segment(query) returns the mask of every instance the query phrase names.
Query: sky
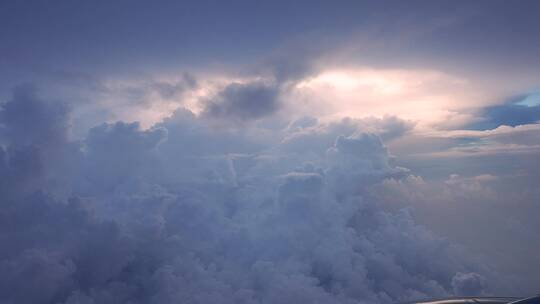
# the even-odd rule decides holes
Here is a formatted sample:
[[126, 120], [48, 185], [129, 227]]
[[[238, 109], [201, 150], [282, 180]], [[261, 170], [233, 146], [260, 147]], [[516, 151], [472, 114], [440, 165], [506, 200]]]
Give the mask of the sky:
[[452, 296], [526, 296], [538, 293], [540, 190], [540, 28], [539, 1], [221, 1], [6, 1], [0, 1], [0, 248], [0, 304], [25, 303], [77, 304], [112, 303], [393, 303]]

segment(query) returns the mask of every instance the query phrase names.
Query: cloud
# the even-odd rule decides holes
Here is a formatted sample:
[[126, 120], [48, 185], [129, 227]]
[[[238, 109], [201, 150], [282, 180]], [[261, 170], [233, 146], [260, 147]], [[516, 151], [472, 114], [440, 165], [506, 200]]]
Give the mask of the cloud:
[[[173, 75], [138, 75], [131, 77], [112, 78], [104, 77], [93, 80], [98, 83], [90, 87], [84, 78], [78, 83], [70, 86], [79, 88], [72, 93], [75, 99], [86, 99], [87, 101], [84, 105], [76, 108], [75, 118], [78, 124], [86, 123], [80, 131], [82, 137], [88, 129], [101, 122], [113, 122], [117, 120], [132, 122], [139, 122], [144, 128], [148, 128], [157, 122], [168, 116], [179, 107], [188, 106], [201, 89], [201, 85], [196, 77], [186, 72]], [[64, 85], [69, 88], [70, 84]]]
[[67, 139], [67, 134], [69, 123], [67, 114], [69, 109], [63, 104], [59, 102], [48, 102], [37, 97], [37, 89], [30, 84], [26, 84], [14, 88], [12, 98], [2, 106], [0, 113], [0, 122], [3, 128], [1, 129], [4, 140], [13, 146], [38, 145], [42, 147], [56, 145], [64, 143]]
[[253, 82], [244, 84], [238, 83], [233, 83], [228, 85], [213, 99], [206, 101], [205, 107], [202, 113], [203, 116], [218, 119], [241, 122], [259, 119], [274, 114], [280, 108], [279, 95], [279, 87], [275, 85], [258, 82]]
[[56, 201], [47, 195], [40, 193], [36, 193], [20, 199], [4, 201], [2, 205], [2, 228], [0, 233], [4, 250], [1, 257], [0, 266], [3, 274], [0, 279], [2, 283], [0, 292], [5, 303], [33, 303], [38, 302], [53, 303], [61, 301], [77, 288], [87, 288], [104, 284], [121, 270], [129, 259], [129, 253], [114, 223], [101, 223], [94, 220], [82, 207], [80, 201], [75, 199], [65, 203]]
[[461, 295], [476, 296], [480, 294], [484, 288], [485, 278], [475, 273], [457, 273], [452, 279], [452, 284], [455, 294]]
[[[489, 293], [500, 279], [491, 268], [453, 243], [416, 224], [407, 211], [385, 211], [369, 190], [389, 178], [400, 181], [410, 175], [407, 170], [394, 165], [387, 149], [378, 135], [358, 128], [362, 121], [324, 124], [308, 119], [280, 127], [257, 124], [244, 128], [214, 128], [205, 117], [199, 117], [186, 110], [178, 110], [173, 116], [144, 131], [137, 123], [120, 122], [95, 126], [76, 147], [73, 160], [65, 163], [72, 170], [57, 170], [57, 162], [44, 166], [40, 175], [28, 174], [48, 161], [37, 156], [32, 162], [18, 161], [26, 156], [9, 144], [4, 150], [1, 175], [12, 177], [11, 184], [0, 188], [2, 200], [0, 212], [0, 246], [7, 249], [0, 254], [0, 296], [8, 303], [288, 303], [311, 302], [338, 303], [386, 303], [472, 291]], [[290, 146], [285, 139], [310, 128], [316, 128], [310, 134], [320, 153], [307, 153], [302, 145]], [[386, 123], [374, 119], [374, 129], [387, 130], [392, 134], [404, 125], [390, 117]], [[70, 180], [59, 187], [51, 187], [50, 172]], [[12, 123], [10, 133], [25, 136], [24, 124]], [[57, 121], [45, 120], [44, 129], [51, 128]], [[32, 145], [38, 148], [49, 143], [37, 140]], [[55, 113], [51, 109], [36, 105], [44, 113]], [[75, 144], [68, 140], [60, 145], [68, 147]], [[30, 166], [28, 170], [18, 169], [23, 164]], [[479, 286], [477, 278], [486, 278]]]
[[[447, 4], [395, 4], [358, 2], [354, 5], [284, 3], [231, 3], [221, 6], [170, 1], [153, 6], [137, 1], [130, 3], [48, 3], [21, 1], [0, 5], [1, 46], [0, 96], [14, 83], [31, 80], [46, 84], [39, 92], [30, 86], [17, 87], [0, 110], [0, 303], [102, 304], [191, 303], [390, 303], [451, 295], [527, 293], [538, 287], [539, 222], [538, 104], [533, 93], [504, 105], [493, 105], [500, 97], [538, 83], [538, 47], [536, 10], [524, 5]], [[421, 172], [400, 167], [403, 159], [392, 155], [400, 143], [409, 147]], [[476, 121], [475, 130], [458, 130]], [[291, 48], [278, 48], [297, 40]]]
[[[95, 127], [90, 130], [84, 142], [85, 161], [82, 165], [81, 169], [84, 173], [83, 185], [105, 187], [118, 184], [127, 179], [138, 175], [149, 166], [151, 166], [155, 150], [158, 144], [166, 139], [167, 135], [166, 129], [161, 128], [157, 128], [141, 131], [138, 123], [128, 123], [118, 122], [114, 124], [104, 124]], [[90, 191], [96, 192], [99, 189], [94, 189]]]
[[466, 127], [473, 129], [480, 129], [478, 130], [492, 129], [503, 125], [515, 127], [516, 126], [529, 124], [537, 122], [540, 120], [540, 105], [538, 101], [540, 95], [536, 93], [532, 93], [514, 97], [510, 101], [503, 105], [499, 105], [483, 108], [480, 114], [481, 120]]
[[320, 122], [317, 118], [306, 116], [292, 121], [288, 127], [288, 133], [283, 140], [281, 144], [281, 148], [289, 151], [300, 151], [316, 153], [324, 153], [329, 146], [341, 135], [348, 136], [361, 132], [375, 134], [382, 139], [389, 141], [404, 135], [414, 127], [414, 123], [391, 116], [384, 116], [383, 118], [367, 117], [362, 119], [358, 118], [345, 118], [328, 122]]
[[[418, 176], [411, 176], [401, 179], [390, 178], [370, 189], [385, 210], [398, 210], [406, 206], [416, 221], [447, 237], [464, 245], [471, 250], [484, 253], [484, 260], [500, 270], [510, 270], [515, 277], [528, 278], [522, 281], [510, 279], [504, 285], [513, 285], [514, 292], [524, 294], [538, 286], [538, 281], [531, 274], [530, 266], [539, 265], [536, 253], [540, 248], [536, 245], [538, 238], [535, 232], [538, 228], [538, 222], [535, 218], [540, 206], [536, 202], [540, 192], [530, 187], [531, 180], [536, 180], [538, 171], [533, 164], [527, 174], [521, 175], [514, 172], [503, 173], [501, 169], [494, 170], [490, 164], [482, 169], [498, 172], [499, 175], [487, 174], [464, 176], [453, 174], [441, 180], [435, 179], [428, 180]], [[486, 278], [480, 280], [474, 275], [470, 280], [478, 287], [492, 280]], [[462, 290], [455, 293], [469, 295], [477, 293], [474, 288], [466, 292]], [[495, 163], [508, 162], [513, 166], [508, 160], [495, 159]], [[453, 163], [444, 165], [454, 168]], [[478, 158], [470, 163], [479, 163]], [[470, 166], [467, 162], [463, 166]]]
[[515, 154], [534, 154], [538, 153], [540, 147], [537, 143], [540, 138], [540, 124], [527, 124], [513, 127], [504, 125], [498, 127], [494, 129], [482, 130], [459, 130], [443, 131], [421, 132], [419, 133], [426, 142], [437, 140], [447, 141], [451, 143], [444, 149], [433, 152], [427, 152], [426, 155], [450, 156], [450, 157], [461, 156]]
[[74, 171], [80, 155], [78, 141], [68, 141], [70, 122], [69, 107], [63, 102], [40, 98], [37, 94], [37, 89], [31, 84], [16, 87], [13, 91], [11, 99], [3, 105], [0, 111], [0, 141], [3, 145], [0, 149], [2, 168], [0, 174], [5, 178], [1, 183], [7, 192], [14, 195], [34, 191], [42, 187], [47, 187], [56, 191], [67, 188], [63, 185], [70, 183], [70, 174]]

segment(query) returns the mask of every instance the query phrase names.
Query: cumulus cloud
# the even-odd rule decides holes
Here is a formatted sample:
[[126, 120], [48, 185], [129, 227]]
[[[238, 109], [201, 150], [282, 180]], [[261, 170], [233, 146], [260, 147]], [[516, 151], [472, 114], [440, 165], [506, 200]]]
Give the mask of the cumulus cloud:
[[[407, 170], [395, 166], [380, 136], [353, 123], [322, 124], [312, 119], [305, 119], [279, 128], [256, 125], [249, 128], [221, 129], [208, 125], [207, 118], [195, 115], [187, 110], [179, 110], [172, 117], [144, 131], [138, 124], [121, 122], [93, 127], [82, 142], [62, 141], [58, 145], [69, 148], [69, 160], [62, 165], [71, 170], [57, 170], [58, 163], [49, 164], [39, 148], [50, 143], [28, 133], [23, 123], [3, 123], [12, 138], [1, 151], [2, 201], [0, 211], [0, 246], [5, 249], [0, 254], [0, 293], [1, 303], [281, 303], [386, 303], [469, 292], [489, 293], [496, 273], [455, 244], [416, 224], [407, 211], [386, 212], [369, 189], [389, 178], [401, 180], [410, 174]], [[43, 130], [56, 130], [55, 123], [69, 120], [68, 112], [57, 113], [54, 103], [31, 104], [28, 110], [39, 111]], [[309, 136], [316, 144], [317, 154], [290, 143], [295, 134], [310, 128]], [[257, 87], [234, 87], [226, 96], [252, 97], [267, 89]], [[51, 171], [57, 179], [69, 179], [69, 183], [51, 185]], [[242, 105], [231, 100], [223, 106], [236, 110]], [[391, 118], [389, 132], [402, 124]], [[18, 149], [17, 135], [29, 144]], [[377, 121], [374, 128], [386, 130], [386, 124]], [[242, 113], [260, 110], [248, 107]]]
[[280, 148], [290, 152], [307, 151], [318, 153], [324, 153], [328, 147], [332, 145], [339, 136], [343, 136], [347, 137], [359, 132], [375, 134], [380, 138], [388, 141], [402, 136], [408, 132], [413, 128], [414, 123], [392, 116], [386, 116], [382, 118], [369, 117], [360, 119], [358, 118], [345, 118], [328, 122], [320, 122], [317, 118], [306, 116], [292, 121], [289, 125], [287, 133], [282, 141]]

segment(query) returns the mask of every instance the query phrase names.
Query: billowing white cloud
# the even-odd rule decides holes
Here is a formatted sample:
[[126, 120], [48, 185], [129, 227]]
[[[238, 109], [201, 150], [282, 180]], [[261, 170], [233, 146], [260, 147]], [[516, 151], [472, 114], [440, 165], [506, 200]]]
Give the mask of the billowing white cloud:
[[[66, 163], [49, 162], [42, 142], [34, 140], [19, 146], [17, 137], [9, 136], [1, 150], [0, 180], [1, 202], [0, 257], [0, 298], [6, 303], [373, 303], [386, 303], [453, 294], [488, 293], [503, 279], [480, 259], [475, 258], [457, 245], [416, 224], [407, 211], [385, 211], [370, 190], [389, 179], [400, 181], [410, 175], [406, 169], [396, 167], [380, 137], [392, 138], [408, 130], [410, 124], [394, 118], [343, 121], [329, 124], [306, 118], [281, 126], [267, 126], [262, 122], [241, 128], [218, 128], [187, 110], [181, 109], [160, 123], [142, 131], [138, 124], [121, 122], [96, 126], [79, 142], [66, 140], [58, 143], [55, 151], [63, 151]], [[4, 114], [20, 101], [16, 95], [1, 111], [7, 134], [23, 134], [28, 138], [38, 138], [41, 129], [20, 130], [27, 124], [7, 124]], [[48, 110], [40, 112], [46, 128], [55, 121]], [[32, 107], [49, 109], [46, 102], [32, 99]], [[298, 143], [302, 137], [312, 143], [308, 148]], [[67, 132], [67, 125], [54, 130], [61, 134]], [[33, 162], [23, 161], [27, 155]]]

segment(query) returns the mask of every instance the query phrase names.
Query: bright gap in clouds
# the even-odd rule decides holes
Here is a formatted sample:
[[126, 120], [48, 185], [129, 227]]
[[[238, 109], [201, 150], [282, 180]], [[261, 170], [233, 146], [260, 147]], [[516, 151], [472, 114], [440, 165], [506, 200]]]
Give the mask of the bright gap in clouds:
[[[109, 81], [105, 84], [108, 92], [101, 101], [103, 107], [114, 112], [114, 119], [122, 119], [128, 121], [139, 121], [144, 128], [148, 128], [169, 116], [179, 107], [185, 108], [198, 115], [202, 113], [208, 101], [219, 97], [220, 93], [230, 85], [268, 84], [277, 86], [282, 109], [278, 112], [287, 119], [304, 116], [312, 116], [324, 120], [333, 120], [348, 117], [356, 118], [394, 116], [414, 122], [417, 129], [455, 129], [474, 122], [478, 119], [475, 111], [499, 101], [502, 93], [497, 90], [488, 90], [474, 80], [435, 70], [409, 69], [385, 69], [369, 67], [328, 67], [320, 70], [320, 72], [280, 84], [272, 77], [256, 75], [248, 76], [231, 75], [223, 72], [192, 73], [198, 83], [192, 87], [181, 90], [177, 94], [165, 95], [158, 89], [151, 87], [147, 88], [141, 102], [133, 105], [130, 90], [141, 87], [141, 81]], [[168, 86], [176, 86], [183, 81], [181, 77], [173, 75], [161, 75], [153, 78], [152, 82]], [[259, 101], [253, 100], [254, 105]], [[118, 102], [123, 99], [127, 101]]]
[[328, 115], [332, 117], [366, 117], [370, 116], [381, 117], [387, 115], [395, 116], [414, 121], [421, 127], [432, 127], [436, 126], [453, 127], [461, 125], [473, 119], [466, 111], [472, 104], [480, 104], [488, 102], [488, 96], [473, 86], [469, 80], [437, 71], [427, 70], [411, 70], [377, 69], [367, 68], [330, 69], [301, 81], [295, 86], [294, 98], [300, 98], [304, 100], [317, 101], [317, 107], [323, 115]]

